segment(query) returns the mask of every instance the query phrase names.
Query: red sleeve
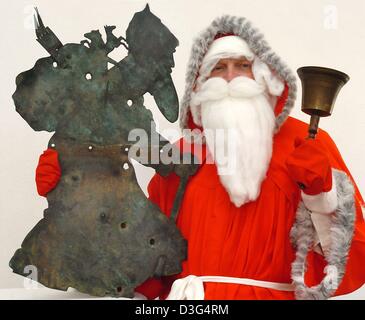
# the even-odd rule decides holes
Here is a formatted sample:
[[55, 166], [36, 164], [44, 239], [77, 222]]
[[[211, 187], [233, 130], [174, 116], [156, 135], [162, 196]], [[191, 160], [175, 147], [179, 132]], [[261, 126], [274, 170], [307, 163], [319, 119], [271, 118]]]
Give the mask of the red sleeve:
[[55, 188], [59, 181], [61, 176], [61, 169], [60, 164], [58, 158], [58, 152], [54, 149], [49, 148], [44, 151], [42, 155], [40, 155], [38, 164], [36, 170], [35, 178], [37, 189], [38, 194], [45, 197], [51, 190]]
[[150, 278], [135, 288], [135, 291], [142, 294], [148, 298], [150, 300], [154, 299], [160, 295], [163, 289], [163, 282], [158, 278]]
[[[318, 136], [325, 145], [326, 146], [331, 163], [334, 168], [344, 171], [348, 175], [354, 186], [355, 190], [355, 195], [356, 199], [359, 203], [361, 206], [365, 206], [365, 204], [363, 198], [355, 181], [350, 171], [347, 167], [340, 152], [335, 143], [327, 132], [323, 130], [320, 130]], [[362, 220], [362, 216], [361, 214], [361, 218]]]
[[179, 186], [180, 178], [174, 172], [163, 178], [160, 174], [155, 174], [151, 180], [147, 188], [149, 196], [149, 200], [155, 204], [159, 207], [162, 213], [169, 217], [172, 209], [177, 191]]
[[[346, 266], [345, 274], [341, 283], [335, 294], [336, 295], [343, 295], [354, 291], [361, 287], [365, 282], [365, 274], [364, 270], [365, 260], [365, 224], [362, 209], [364, 201], [357, 186], [336, 145], [327, 132], [320, 130], [318, 137], [325, 143], [332, 166], [333, 167], [344, 172], [348, 175], [354, 186], [355, 190], [355, 203], [356, 213], [355, 228]], [[324, 276], [323, 269], [327, 263], [322, 256], [315, 253], [313, 253], [308, 256], [308, 274], [311, 274], [312, 281], [308, 281], [310, 285], [314, 285], [320, 282]]]
[[155, 204], [159, 206], [160, 185], [160, 181], [162, 178], [159, 174], [155, 173], [155, 174], [150, 181], [147, 188], [148, 194], [148, 199]]

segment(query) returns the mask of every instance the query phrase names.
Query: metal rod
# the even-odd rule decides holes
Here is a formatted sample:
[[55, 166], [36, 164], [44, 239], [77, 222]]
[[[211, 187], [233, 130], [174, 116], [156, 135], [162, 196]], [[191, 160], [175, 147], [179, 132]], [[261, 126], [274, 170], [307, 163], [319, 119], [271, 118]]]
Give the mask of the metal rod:
[[311, 115], [309, 129], [308, 128], [308, 133], [309, 133], [307, 138], [310, 139], [315, 139], [315, 137], [317, 133], [319, 124], [320, 116], [318, 115]]

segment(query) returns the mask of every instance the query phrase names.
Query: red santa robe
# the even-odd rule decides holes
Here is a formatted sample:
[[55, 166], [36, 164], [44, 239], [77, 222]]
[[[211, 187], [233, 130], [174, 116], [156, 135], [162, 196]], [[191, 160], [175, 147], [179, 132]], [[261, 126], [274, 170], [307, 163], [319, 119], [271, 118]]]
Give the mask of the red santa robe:
[[[285, 163], [286, 159], [294, 149], [295, 137], [303, 137], [307, 135], [308, 125], [290, 116], [274, 137], [273, 153], [266, 177], [261, 186], [260, 194], [256, 201], [247, 203], [238, 208], [231, 202], [227, 193], [220, 181], [215, 164], [204, 163], [204, 158], [197, 173], [189, 179], [177, 219], [177, 225], [188, 242], [188, 251], [187, 260], [182, 263], [183, 271], [176, 276], [151, 279], [135, 289], [152, 299], [159, 295], [161, 299], [166, 297], [174, 280], [189, 275], [217, 275], [285, 283], [291, 283], [291, 265], [295, 258], [295, 251], [290, 240], [290, 231], [293, 225], [300, 197], [300, 189], [289, 177]], [[351, 177], [355, 187], [356, 220], [355, 231], [348, 258], [345, 275], [336, 293], [340, 295], [354, 291], [365, 283], [365, 273], [363, 269], [365, 262], [365, 225], [362, 212], [363, 200], [334, 142], [324, 130], [320, 130], [317, 138], [324, 144], [332, 167], [345, 172]], [[294, 292], [237, 284], [204, 282], [205, 299], [294, 299]], [[161, 211], [168, 216], [170, 215], [179, 183], [179, 177], [173, 173], [166, 177], [156, 174], [149, 183], [148, 189], [150, 200], [160, 207]], [[308, 256], [308, 268], [305, 279], [308, 286], [312, 286], [319, 283], [324, 277], [323, 269], [326, 264], [324, 257], [312, 250]], [[284, 92], [276, 107], [277, 113], [281, 109], [288, 93], [288, 86]]]
[[[283, 283], [291, 283], [291, 266], [295, 258], [296, 250], [290, 240], [290, 232], [293, 226], [301, 196], [300, 190], [290, 177], [285, 163], [287, 158], [294, 150], [294, 144], [296, 137], [306, 138], [309, 125], [287, 115], [294, 104], [296, 87], [295, 78], [289, 69], [271, 50], [258, 31], [244, 18], [224, 16], [215, 20], [195, 41], [188, 67], [187, 88], [182, 103], [180, 122], [182, 128], [195, 129], [189, 107], [189, 99], [194, 83], [198, 76], [199, 66], [208, 46], [219, 33], [227, 33], [241, 36], [250, 44], [251, 48], [267, 65], [284, 79], [285, 87], [275, 106], [275, 113], [279, 129], [274, 136], [272, 158], [258, 198], [237, 208], [230, 200], [227, 192], [220, 181], [215, 164], [206, 163], [204, 157], [200, 159], [202, 163], [196, 174], [189, 179], [176, 221], [178, 227], [188, 242], [187, 258], [183, 263], [181, 273], [170, 277], [151, 278], [138, 287], [136, 291], [145, 294], [149, 299], [159, 296], [162, 300], [168, 295], [173, 280], [191, 275], [200, 276], [223, 276], [243, 278]], [[361, 206], [365, 205], [358, 189], [335, 144], [325, 131], [319, 130], [317, 138], [324, 146], [332, 167], [346, 173], [351, 180], [355, 188], [354, 198], [356, 211], [355, 229], [349, 252], [344, 276], [335, 294], [340, 295], [354, 291], [365, 283], [365, 225]], [[295, 299], [294, 292], [240, 284], [204, 282], [205, 299]], [[166, 177], [156, 174], [148, 184], [149, 199], [158, 206], [165, 215], [170, 215], [179, 183], [179, 177], [173, 173]], [[308, 266], [305, 278], [307, 286], [312, 286], [322, 281], [324, 274], [323, 270], [327, 263], [322, 255], [311, 250], [307, 258]], [[181, 139], [180, 145], [187, 144]]]

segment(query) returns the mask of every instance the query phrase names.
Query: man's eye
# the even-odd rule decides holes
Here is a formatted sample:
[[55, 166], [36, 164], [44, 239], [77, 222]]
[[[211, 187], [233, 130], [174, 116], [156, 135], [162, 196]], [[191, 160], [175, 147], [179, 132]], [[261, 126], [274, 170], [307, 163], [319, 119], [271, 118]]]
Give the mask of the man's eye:
[[244, 68], [248, 68], [252, 65], [249, 63], [244, 63], [240, 65]]
[[216, 66], [213, 70], [214, 71], [221, 70], [224, 68], [221, 66]]

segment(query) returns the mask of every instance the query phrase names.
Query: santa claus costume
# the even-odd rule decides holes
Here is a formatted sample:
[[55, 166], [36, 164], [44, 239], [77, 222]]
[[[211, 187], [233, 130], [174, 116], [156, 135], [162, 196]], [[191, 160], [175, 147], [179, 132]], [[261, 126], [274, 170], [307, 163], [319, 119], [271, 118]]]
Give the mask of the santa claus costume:
[[[324, 130], [320, 130], [315, 140], [300, 141], [307, 136], [308, 125], [289, 116], [296, 98], [296, 79], [293, 73], [269, 46], [260, 32], [245, 18], [225, 15], [214, 20], [194, 41], [187, 70], [185, 93], [181, 103], [180, 122], [181, 129], [191, 129], [196, 139], [191, 143], [185, 136], [176, 144], [183, 150], [191, 150], [200, 161], [199, 170], [189, 178], [177, 217], [176, 222], [188, 244], [187, 258], [183, 263], [181, 273], [173, 276], [149, 279], [135, 290], [152, 299], [323, 299], [352, 292], [365, 284], [365, 225], [362, 211], [363, 199], [334, 142]], [[206, 134], [207, 129], [229, 128], [234, 126], [239, 132], [236, 142], [237, 149], [228, 156], [236, 161], [234, 173], [225, 174], [219, 158], [212, 151], [212, 147], [217, 141]], [[174, 173], [164, 177], [155, 174], [148, 186], [149, 197], [167, 216], [171, 214], [180, 178]], [[210, 73], [221, 58], [237, 58], [242, 56], [251, 62], [254, 79], [237, 78], [227, 83], [220, 79], [208, 79]], [[40, 158], [36, 176], [39, 195], [44, 195], [56, 185], [60, 175], [57, 157], [54, 150], [47, 150]]]
[[[182, 129], [199, 129], [195, 135], [200, 140], [203, 151], [207, 148], [207, 140], [202, 129], [202, 106], [194, 91], [203, 87], [210, 72], [219, 59], [240, 56], [244, 52], [247, 59], [251, 60], [256, 82], [266, 87], [269, 101], [273, 108], [274, 119], [273, 134], [270, 157], [261, 180], [255, 184], [259, 186], [257, 194], [242, 193], [235, 196], [224, 181], [224, 175], [220, 175], [216, 163], [207, 162], [203, 152], [198, 155], [202, 163], [196, 174], [189, 179], [177, 218], [177, 225], [188, 242], [188, 254], [181, 273], [175, 276], [149, 280], [136, 289], [151, 298], [194, 299], [323, 299], [352, 292], [365, 284], [365, 226], [362, 211], [363, 201], [358, 189], [335, 144], [325, 130], [319, 130], [316, 141], [298, 142], [298, 138], [307, 136], [308, 125], [289, 116], [296, 98], [296, 79], [293, 73], [271, 49], [259, 31], [245, 18], [225, 15], [216, 19], [194, 41], [187, 70], [185, 95], [182, 100], [180, 112], [180, 125]], [[165, 177], [155, 174], [148, 187], [150, 199], [168, 216], [171, 212], [180, 178], [174, 174]], [[322, 179], [320, 192], [302, 191], [294, 180], [293, 176], [314, 187]], [[233, 46], [230, 40], [218, 41], [232, 36], [245, 40]], [[329, 162], [330, 174], [325, 170], [324, 162]], [[252, 148], [265, 148], [266, 144], [258, 146], [252, 143]], [[188, 144], [187, 139], [181, 139], [180, 146]], [[236, 176], [244, 177], [244, 172], [237, 172]]]

